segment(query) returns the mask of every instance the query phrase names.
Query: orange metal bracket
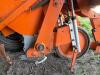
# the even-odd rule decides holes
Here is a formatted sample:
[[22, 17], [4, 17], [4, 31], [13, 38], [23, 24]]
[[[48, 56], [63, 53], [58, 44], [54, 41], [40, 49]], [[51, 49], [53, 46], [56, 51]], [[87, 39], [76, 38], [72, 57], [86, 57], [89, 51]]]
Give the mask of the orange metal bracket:
[[73, 53], [73, 56], [71, 64], [71, 70], [73, 73], [75, 62], [76, 64], [76, 59], [78, 54], [78, 50], [76, 48]]
[[96, 49], [95, 53], [98, 53], [96, 54], [100, 53], [100, 46], [97, 46]]
[[[93, 33], [95, 41], [95, 50], [97, 50], [94, 52], [99, 53], [100, 53], [100, 34], [99, 36], [100, 32], [100, 18], [92, 18], [91, 21], [93, 29]], [[94, 45], [90, 45], [92, 46], [91, 49]], [[93, 42], [92, 44], [94, 44]]]
[[[47, 12], [45, 16], [44, 20], [39, 33], [37, 40], [33, 49], [29, 49], [27, 52], [27, 56], [30, 57], [37, 56], [34, 54], [40, 53], [38, 51], [40, 50], [36, 47], [39, 47], [41, 44], [42, 48], [45, 48], [43, 49], [42, 49], [42, 53], [44, 53], [48, 54], [50, 51], [52, 47], [51, 41], [54, 27], [55, 27], [56, 23], [60, 13], [63, 6], [64, 1], [62, 0], [55, 0], [57, 1], [53, 0], [50, 0], [50, 1]], [[37, 51], [37, 53], [33, 53], [36, 52]]]
[[[87, 1], [83, 0], [76, 0], [79, 8], [78, 7], [76, 13], [81, 16], [83, 16], [91, 18], [100, 18], [100, 14], [97, 13], [91, 10], [91, 6], [92, 4], [90, 3], [92, 2], [95, 0], [91, 0], [91, 1], [91, 2], [90, 1], [90, 0], [86, 0]], [[96, 1], [97, 1], [98, 0], [96, 0]], [[95, 4], [95, 3], [94, 2], [94, 4]], [[98, 6], [98, 3], [97, 4]]]

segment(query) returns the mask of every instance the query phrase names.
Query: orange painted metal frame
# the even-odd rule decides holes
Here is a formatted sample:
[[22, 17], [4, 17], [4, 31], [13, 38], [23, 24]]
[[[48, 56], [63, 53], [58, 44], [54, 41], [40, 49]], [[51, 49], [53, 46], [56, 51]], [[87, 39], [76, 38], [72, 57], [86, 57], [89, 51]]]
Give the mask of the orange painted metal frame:
[[[10, 9], [7, 8], [3, 9], [5, 8], [1, 8], [1, 11], [6, 10], [4, 11], [5, 15], [3, 14], [4, 15], [4, 19], [2, 19], [2, 21], [0, 23], [0, 31], [2, 31], [5, 33], [7, 33], [3, 30], [7, 30], [6, 29], [8, 30], [6, 27], [8, 27], [12, 29], [13, 32], [13, 30], [23, 35], [32, 35], [38, 30], [40, 30], [38, 28], [42, 27], [40, 26], [42, 22], [42, 18], [43, 12], [42, 14], [43, 10], [42, 12], [42, 7], [39, 8], [32, 11], [30, 9], [31, 6], [37, 3], [37, 0], [25, 0], [25, 1], [19, 4], [18, 6], [9, 8]], [[7, 12], [6, 14], [5, 11], [10, 10], [11, 13]], [[0, 3], [1, 6], [5, 6], [1, 4], [2, 3], [5, 3], [3, 2], [2, 2]], [[0, 14], [1, 16], [3, 12], [1, 12]], [[8, 31], [9, 33], [7, 35], [11, 32], [10, 30]], [[12, 5], [14, 4], [13, 2]], [[11, 1], [13, 0], [9, 0]], [[5, 1], [6, 3], [6, 0]]]
[[36, 1], [37, 0], [32, 1], [34, 0], [29, 0], [22, 5], [16, 10], [12, 13], [5, 19], [0, 23], [0, 30], [1, 30], [11, 22], [18, 16], [24, 12], [30, 9], [28, 8], [32, 6], [32, 3], [33, 5]]
[[[83, 16], [90, 18], [91, 24], [93, 29], [92, 30], [95, 41], [92, 42], [90, 46], [91, 49], [94, 49], [96, 53], [100, 53], [100, 34], [99, 36], [100, 32], [100, 14], [95, 12], [91, 10], [91, 6], [93, 6], [93, 7], [97, 5], [95, 4], [99, 5], [97, 4], [100, 4], [100, 1], [95, 0], [91, 0], [92, 4], [90, 2], [89, 4], [90, 0], [85, 0], [87, 1], [81, 0], [77, 0], [78, 7], [79, 7], [77, 11], [76, 12], [78, 15]], [[94, 3], [96, 2], [98, 3]], [[93, 2], [93, 1], [94, 1], [95, 2]], [[93, 4], [95, 5], [92, 5]]]
[[[19, 33], [23, 35], [32, 35], [36, 32], [39, 32], [39, 34], [38, 38], [34, 47], [34, 49], [28, 50], [27, 55], [28, 56], [33, 56], [35, 51], [38, 53], [36, 48], [38, 44], [43, 44], [45, 47], [44, 53], [48, 54], [50, 51], [53, 45], [53, 42], [50, 42], [53, 40], [53, 36], [51, 36], [55, 34], [53, 34], [53, 30], [55, 26], [61, 10], [63, 6], [64, 2], [64, 0], [50, 0], [50, 2], [48, 5], [47, 3], [48, 9], [43, 10], [45, 9], [42, 7], [39, 8], [34, 10], [30, 10], [30, 7], [38, 1], [36, 0], [31, 0], [17, 1], [9, 0], [10, 3], [8, 3], [8, 0], [1, 0], [1, 4], [0, 2], [1, 9], [0, 10], [3, 12], [0, 12], [0, 21], [1, 19], [0, 26], [0, 31], [2, 31], [5, 35], [6, 36], [14, 32], [14, 31]], [[76, 9], [76, 13], [81, 16], [83, 16], [83, 15], [88, 17], [91, 18], [91, 22], [94, 30], [96, 30], [93, 32], [96, 42], [94, 43], [97, 44], [100, 40], [99, 35], [98, 35], [100, 32], [99, 28], [100, 14], [98, 14], [90, 10], [90, 8], [87, 3], [86, 1], [81, 0], [77, 0], [77, 3], [79, 8], [75, 8], [81, 11], [77, 11]], [[5, 4], [5, 9], [3, 6], [2, 8], [3, 4], [7, 3], [7, 7]], [[43, 15], [43, 11], [45, 11], [44, 13]], [[10, 4], [11, 2], [12, 4], [12, 5]], [[9, 9], [8, 7], [9, 5]], [[45, 18], [43, 17], [45, 16]], [[40, 29], [40, 33], [39, 31]], [[94, 45], [96, 46], [98, 45]], [[79, 14], [80, 13], [82, 14]], [[43, 19], [44, 18], [44, 21]]]
[[[83, 0], [75, 0], [77, 1], [77, 5], [78, 7], [76, 11], [76, 13], [80, 15], [81, 16], [92, 18], [100, 18], [100, 14], [97, 13], [91, 10], [91, 6], [93, 5], [89, 5], [90, 0], [85, 0], [87, 1]], [[95, 1], [96, 0], [92, 0], [90, 1]], [[94, 2], [94, 3], [95, 3], [96, 2]]]
[[95, 53], [100, 53], [100, 34], [99, 36], [100, 32], [100, 18], [91, 18], [91, 21], [93, 29], [92, 31], [94, 36], [95, 41], [92, 43], [91, 44], [91, 48], [95, 50]]
[[[27, 51], [27, 57], [32, 57], [36, 56], [37, 57], [48, 54], [50, 53], [53, 47], [54, 46], [56, 45], [57, 46], [61, 44], [62, 45], [65, 47], [64, 44], [66, 44], [66, 39], [70, 42], [71, 42], [70, 38], [70, 33], [67, 34], [69, 37], [62, 40], [62, 38], [58, 36], [56, 40], [54, 40], [54, 33], [53, 31], [57, 23], [58, 18], [64, 3], [64, 0], [50, 0], [49, 5], [48, 3], [45, 11], [43, 7], [39, 7], [39, 8], [34, 10], [30, 10], [30, 7], [36, 3], [38, 1], [36, 0], [26, 0], [22, 2], [20, 1], [18, 1], [18, 3], [12, 1], [14, 0], [9, 0], [12, 4], [15, 3], [17, 4], [15, 6], [15, 4], [10, 6], [10, 2], [9, 4], [8, 0], [2, 0], [1, 3], [7, 3], [7, 6], [5, 8], [1, 8], [0, 10], [4, 12], [0, 12], [0, 31], [7, 35], [6, 36], [14, 32], [14, 31], [19, 33], [23, 35], [28, 35], [32, 36], [33, 35], [37, 32], [39, 32], [39, 34], [36, 42], [34, 46]], [[96, 47], [95, 46], [97, 53], [100, 48], [100, 36], [98, 35], [100, 32], [100, 23], [99, 25], [100, 19], [100, 14], [98, 14], [90, 10], [90, 8], [86, 2], [90, 1], [88, 0], [87, 1], [81, 0], [77, 0], [78, 7], [76, 11], [77, 14], [81, 16], [85, 16], [90, 18], [91, 20], [92, 26], [94, 30], [93, 33], [94, 34]], [[76, 49], [74, 53], [73, 51], [73, 56], [69, 55], [69, 56], [73, 58], [72, 61], [72, 67], [75, 63], [76, 58], [77, 54], [77, 52]], [[43, 45], [44, 48], [41, 52], [38, 48], [39, 45]], [[0, 4], [1, 7], [4, 5]], [[60, 40], [60, 41], [57, 40], [61, 39]], [[70, 49], [72, 48], [71, 46]], [[8, 6], [10, 7], [7, 7]], [[9, 32], [6, 32], [7, 31]]]
[[[27, 56], [29, 57], [38, 56], [42, 54], [40, 53], [45, 54], [47, 54], [51, 52], [51, 49], [53, 45], [53, 41], [52, 38], [53, 40], [52, 34], [53, 36], [53, 30], [57, 22], [59, 16], [59, 12], [60, 13], [63, 6], [64, 1], [62, 0], [58, 0], [57, 4], [56, 2], [55, 4], [55, 0], [50, 0], [50, 1], [46, 14], [41, 28], [38, 36], [37, 40], [33, 49], [29, 49], [27, 52]], [[37, 46], [38, 45], [40, 44], [43, 44], [44, 46], [44, 50], [42, 51], [38, 51]]]

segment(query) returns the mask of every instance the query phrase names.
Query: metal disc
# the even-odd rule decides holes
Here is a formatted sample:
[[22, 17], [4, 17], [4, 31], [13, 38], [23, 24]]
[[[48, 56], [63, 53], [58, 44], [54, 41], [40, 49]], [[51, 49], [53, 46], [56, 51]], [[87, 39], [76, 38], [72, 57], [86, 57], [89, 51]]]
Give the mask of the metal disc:
[[[81, 51], [82, 52], [78, 53], [77, 58], [78, 58], [84, 55], [89, 48], [90, 43], [90, 39], [88, 34], [87, 31], [80, 27], [78, 27], [79, 36], [80, 40]], [[68, 45], [63, 45], [56, 48], [56, 52], [58, 56], [65, 59], [66, 58], [72, 58], [73, 54], [72, 46], [71, 43]], [[70, 36], [70, 35], [69, 34], [69, 36]]]

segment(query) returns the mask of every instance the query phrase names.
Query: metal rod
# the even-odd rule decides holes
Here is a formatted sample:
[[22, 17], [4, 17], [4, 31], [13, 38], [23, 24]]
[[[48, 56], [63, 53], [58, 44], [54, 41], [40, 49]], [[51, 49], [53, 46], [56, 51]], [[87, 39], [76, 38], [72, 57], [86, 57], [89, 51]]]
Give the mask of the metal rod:
[[78, 29], [77, 22], [75, 16], [76, 16], [75, 13], [73, 0], [71, 0], [72, 13], [72, 17], [75, 19], [72, 19], [74, 28], [75, 36], [76, 43], [78, 51], [79, 52], [81, 52], [80, 45], [79, 37], [78, 33]]

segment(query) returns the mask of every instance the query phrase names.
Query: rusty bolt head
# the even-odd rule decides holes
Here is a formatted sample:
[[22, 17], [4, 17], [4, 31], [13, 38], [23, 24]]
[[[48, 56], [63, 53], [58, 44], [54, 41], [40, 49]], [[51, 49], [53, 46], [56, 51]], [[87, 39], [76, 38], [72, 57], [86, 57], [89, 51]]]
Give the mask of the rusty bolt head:
[[42, 51], [44, 50], [45, 46], [42, 44], [38, 44], [37, 46], [37, 50]]

